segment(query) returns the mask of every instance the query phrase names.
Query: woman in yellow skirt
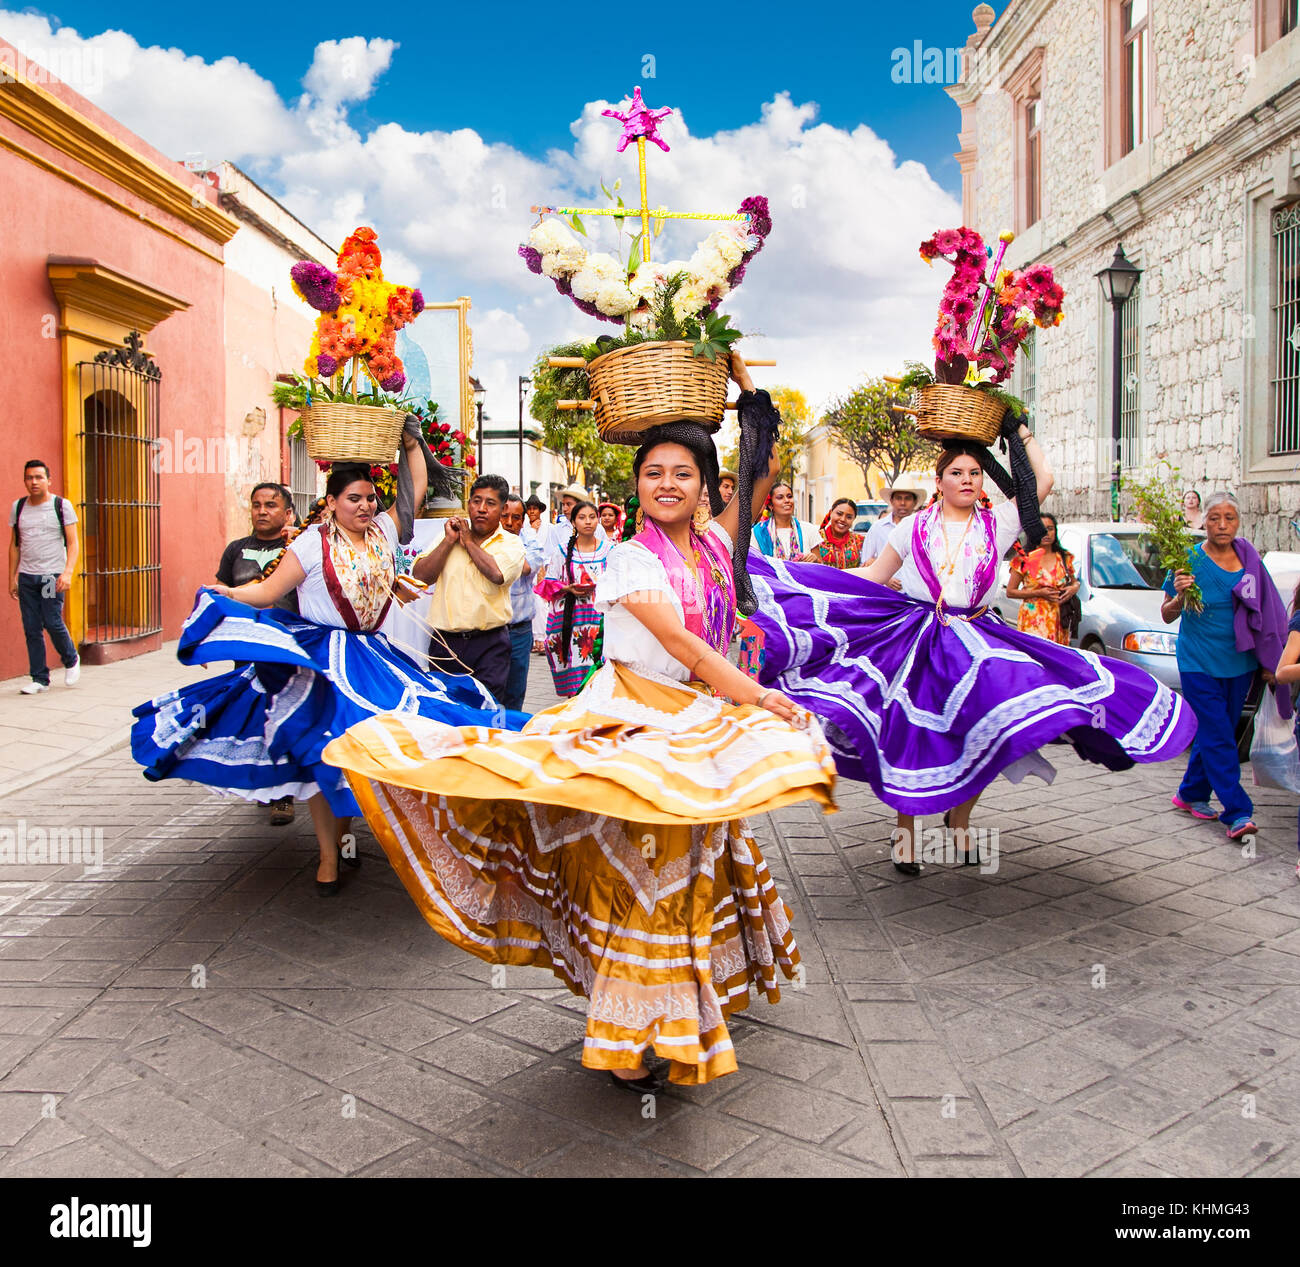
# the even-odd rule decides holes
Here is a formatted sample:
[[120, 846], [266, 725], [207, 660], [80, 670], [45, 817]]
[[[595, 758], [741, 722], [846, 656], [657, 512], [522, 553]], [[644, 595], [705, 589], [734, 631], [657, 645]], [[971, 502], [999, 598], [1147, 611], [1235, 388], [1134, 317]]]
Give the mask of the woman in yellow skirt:
[[[441, 936], [488, 962], [546, 967], [589, 1003], [582, 1063], [639, 1092], [662, 1085], [645, 1063], [647, 1048], [670, 1061], [670, 1082], [698, 1084], [738, 1068], [725, 1017], [748, 1004], [751, 986], [777, 1002], [777, 967], [791, 979], [799, 962], [789, 915], [744, 817], [810, 798], [833, 810], [834, 764], [817, 724], [780, 692], [760, 687], [725, 658], [736, 613], [737, 582], [749, 593], [742, 548], [740, 496], [722, 509], [713, 441], [700, 424], [679, 422], [649, 431], [633, 465], [644, 522], [635, 538], [616, 547], [596, 588], [595, 605], [605, 613], [605, 663], [576, 697], [534, 716], [521, 732], [450, 726], [389, 712], [354, 727], [327, 747], [324, 760], [344, 768], [364, 813], [419, 910]], [[741, 425], [765, 453], [777, 416], [766, 393], [755, 393], [738, 354], [731, 371], [741, 387]], [[763, 502], [777, 473], [776, 458], [759, 456], [750, 472], [746, 521]], [[719, 514], [702, 532], [692, 521], [703, 486]]]

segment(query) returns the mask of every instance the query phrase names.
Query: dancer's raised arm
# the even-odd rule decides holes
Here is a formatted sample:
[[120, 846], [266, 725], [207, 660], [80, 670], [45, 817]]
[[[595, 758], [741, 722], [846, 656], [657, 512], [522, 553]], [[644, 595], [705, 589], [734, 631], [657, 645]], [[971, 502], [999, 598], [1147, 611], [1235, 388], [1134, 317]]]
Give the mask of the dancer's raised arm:
[[[761, 513], [767, 498], [780, 473], [780, 461], [774, 445], [766, 474], [754, 482], [751, 503], [751, 522], [755, 521]], [[723, 529], [734, 543], [739, 529], [739, 497], [734, 497], [716, 518], [715, 522]], [[743, 393], [755, 391], [741, 352], [733, 349], [731, 353], [731, 376]]]

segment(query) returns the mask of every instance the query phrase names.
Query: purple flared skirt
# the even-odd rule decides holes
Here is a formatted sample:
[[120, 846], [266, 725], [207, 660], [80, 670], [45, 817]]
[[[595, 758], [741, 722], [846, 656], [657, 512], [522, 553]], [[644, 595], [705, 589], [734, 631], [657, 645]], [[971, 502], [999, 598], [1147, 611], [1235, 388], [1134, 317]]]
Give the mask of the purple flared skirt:
[[1065, 739], [1082, 757], [1116, 770], [1175, 757], [1189, 746], [1196, 730], [1195, 718], [1180, 696], [1132, 664], [1061, 646], [1008, 626], [991, 611], [970, 620], [939, 620], [933, 603], [918, 601], [855, 575], [813, 564], [788, 564], [751, 555], [749, 567], [761, 608], [753, 619], [765, 636], [762, 684], [777, 687], [821, 719], [841, 776], [869, 783], [882, 802], [902, 813], [923, 814], [947, 810], [965, 801], [1053, 740]]

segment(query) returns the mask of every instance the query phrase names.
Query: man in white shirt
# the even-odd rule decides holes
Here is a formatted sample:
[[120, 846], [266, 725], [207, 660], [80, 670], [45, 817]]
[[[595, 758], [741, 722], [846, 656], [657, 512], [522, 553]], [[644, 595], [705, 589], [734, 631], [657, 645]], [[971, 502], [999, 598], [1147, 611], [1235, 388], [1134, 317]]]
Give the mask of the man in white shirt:
[[64, 684], [73, 686], [80, 677], [79, 655], [63, 620], [64, 596], [71, 584], [78, 554], [77, 519], [71, 503], [51, 493], [48, 465], [35, 458], [25, 464], [24, 478], [27, 494], [12, 504], [10, 518], [12, 533], [9, 551], [9, 593], [19, 601], [32, 681], [20, 689], [23, 694], [33, 695], [49, 690], [50, 680], [46, 659], [45, 634], [47, 630], [55, 649], [65, 667]]
[[916, 511], [919, 499], [917, 491], [900, 485], [892, 488], [889, 493], [890, 513], [881, 517], [871, 528], [865, 538], [862, 553], [861, 566], [866, 566], [878, 558], [888, 544], [890, 535], [896, 525]]

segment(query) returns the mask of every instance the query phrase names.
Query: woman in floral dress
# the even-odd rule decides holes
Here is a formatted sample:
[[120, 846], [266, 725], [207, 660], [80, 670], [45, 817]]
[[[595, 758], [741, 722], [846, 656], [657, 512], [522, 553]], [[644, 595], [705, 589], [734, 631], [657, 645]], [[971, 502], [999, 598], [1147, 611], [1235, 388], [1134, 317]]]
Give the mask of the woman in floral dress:
[[1043, 512], [1041, 516], [1044, 533], [1036, 548], [1027, 553], [1018, 550], [1009, 575], [1006, 592], [1009, 598], [1022, 600], [1017, 625], [1020, 630], [1063, 645], [1069, 645], [1069, 632], [1062, 623], [1060, 607], [1078, 591], [1073, 556], [1059, 544], [1055, 516]]
[[595, 587], [615, 546], [602, 529], [596, 506], [589, 502], [578, 502], [570, 516], [575, 529], [564, 548], [554, 547], [546, 563], [546, 575], [535, 590], [551, 607], [546, 626], [546, 652], [556, 693], [565, 699], [577, 694], [589, 676], [602, 664], [601, 648], [603, 616], [592, 604]]

